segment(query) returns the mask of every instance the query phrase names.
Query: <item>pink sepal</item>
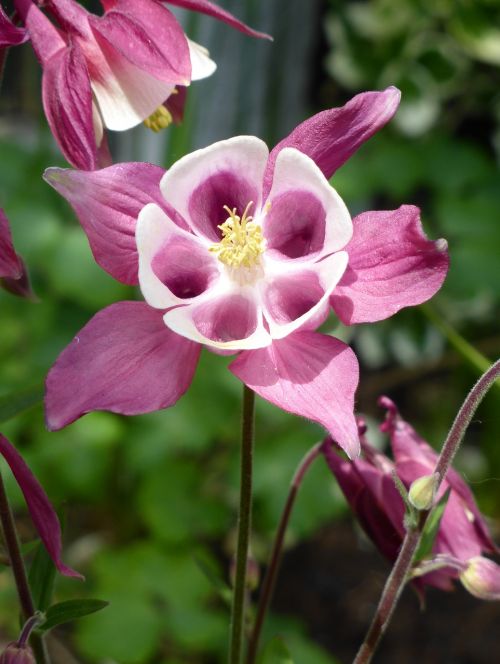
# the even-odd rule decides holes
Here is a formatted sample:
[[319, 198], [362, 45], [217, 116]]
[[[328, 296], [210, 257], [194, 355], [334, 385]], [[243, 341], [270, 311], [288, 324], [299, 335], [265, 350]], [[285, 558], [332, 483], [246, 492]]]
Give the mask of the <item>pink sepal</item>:
[[59, 572], [64, 575], [71, 577], [84, 578], [81, 574], [63, 564], [61, 559], [62, 545], [61, 531], [58, 518], [44, 490], [21, 456], [10, 442], [0, 433], [0, 452], [8, 464], [23, 494], [34, 525], [43, 543]]

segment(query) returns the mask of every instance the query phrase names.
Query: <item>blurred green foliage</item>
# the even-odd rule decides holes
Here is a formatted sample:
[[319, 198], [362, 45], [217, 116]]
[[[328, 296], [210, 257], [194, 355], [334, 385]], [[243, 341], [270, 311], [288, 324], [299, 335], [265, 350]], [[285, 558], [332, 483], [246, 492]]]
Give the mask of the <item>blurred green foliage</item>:
[[[226, 582], [234, 545], [237, 498], [240, 383], [225, 369], [229, 359], [204, 352], [192, 388], [172, 410], [128, 419], [106, 413], [91, 414], [56, 434], [45, 431], [40, 404], [3, 425], [1, 430], [13, 440], [66, 518], [66, 559], [88, 576], [85, 584], [60, 578], [56, 590], [57, 601], [84, 596], [110, 601], [110, 607], [79, 622], [75, 629], [61, 628], [57, 633], [77, 651], [80, 660], [100, 664], [207, 664], [222, 661], [228, 628], [228, 607], [218, 593]], [[332, 102], [339, 104], [360, 89], [400, 84], [405, 97], [398, 119], [370, 142], [331, 179], [354, 215], [366, 209], [394, 208], [405, 202], [420, 204], [428, 235], [448, 238], [452, 262], [448, 280], [434, 303], [435, 311], [486, 355], [498, 355], [500, 336], [497, 317], [500, 292], [498, 267], [500, 191], [496, 136], [500, 109], [498, 86], [498, 3], [443, 0], [376, 0], [350, 3], [331, 0], [324, 24], [332, 46], [321, 86], [334, 92]], [[94, 263], [85, 237], [67, 205], [40, 179], [44, 167], [57, 164], [46, 133], [40, 130], [32, 141], [0, 140], [0, 200], [11, 220], [16, 247], [28, 264], [40, 302], [33, 304], [1, 292], [0, 396], [40, 383], [60, 351], [97, 310], [117, 300], [139, 298], [139, 293], [114, 281]], [[386, 322], [349, 330], [330, 320], [327, 328], [354, 344], [363, 365], [358, 407], [373, 416], [376, 395], [386, 391], [403, 405], [403, 414], [435, 445], [441, 441], [476, 372], [447, 347], [445, 338], [420, 310], [406, 310]], [[265, 564], [290, 479], [300, 458], [322, 434], [319, 427], [258, 402], [253, 556]], [[288, 545], [298, 543], [346, 512], [342, 498], [320, 461], [305, 478], [287, 537]], [[497, 443], [498, 415], [493, 397], [488, 398], [481, 410], [482, 426], [473, 428], [460, 460], [469, 480], [500, 477], [500, 449]], [[332, 664], [334, 659], [308, 641], [306, 628], [292, 617], [273, 616], [266, 628], [268, 639], [281, 633], [295, 664]], [[10, 637], [17, 629], [12, 586], [6, 571], [0, 573], [0, 628]], [[482, 508], [499, 519], [498, 485], [489, 480], [476, 487]], [[173, 145], [186, 145], [191, 132], [189, 109], [185, 126], [173, 129]], [[8, 488], [21, 515], [23, 500], [9, 475]], [[221, 582], [214, 586], [204, 570], [208, 567]], [[20, 523], [27, 540], [32, 533], [27, 520]]]

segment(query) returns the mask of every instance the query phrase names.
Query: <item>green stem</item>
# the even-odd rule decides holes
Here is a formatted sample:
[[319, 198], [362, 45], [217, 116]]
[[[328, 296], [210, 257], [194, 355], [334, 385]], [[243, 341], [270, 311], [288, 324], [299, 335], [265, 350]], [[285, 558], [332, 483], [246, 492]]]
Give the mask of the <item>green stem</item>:
[[437, 327], [459, 354], [467, 360], [471, 366], [475, 368], [480, 374], [486, 372], [491, 365], [491, 361], [483, 355], [464, 338], [445, 320], [440, 315], [430, 304], [426, 303], [420, 307], [429, 320]]
[[262, 586], [257, 614], [250, 639], [246, 664], [254, 664], [257, 655], [260, 636], [267, 611], [271, 601], [273, 593], [281, 559], [285, 535], [292, 511], [303, 477], [312, 463], [320, 455], [323, 443], [319, 442], [308, 452], [299, 463], [292, 480], [286, 502], [280, 519], [271, 554], [269, 566]]
[[[415, 554], [420, 544], [425, 525], [431, 510], [420, 512], [418, 522], [408, 528], [397, 559], [385, 586], [374, 617], [366, 636], [352, 664], [368, 664], [371, 660], [379, 643], [387, 628], [410, 573]], [[500, 360], [498, 360], [479, 379], [467, 396], [458, 413], [448, 434], [438, 459], [435, 471], [438, 475], [436, 494], [450, 467], [468, 426], [479, 404], [500, 375]]]
[[241, 461], [240, 480], [240, 499], [238, 523], [238, 533], [234, 588], [231, 616], [231, 629], [229, 655], [229, 664], [240, 664], [242, 660], [243, 646], [243, 635], [245, 622], [246, 586], [247, 564], [251, 524], [253, 455], [255, 394], [250, 388], [244, 386], [243, 393]]
[[[7, 551], [15, 582], [20, 605], [24, 620], [28, 620], [34, 616], [36, 612], [28, 581], [12, 512], [5, 489], [2, 476], [0, 472], [0, 518], [5, 546]], [[41, 636], [35, 632], [32, 632], [30, 642], [35, 654], [37, 664], [50, 664], [46, 651], [44, 643]]]

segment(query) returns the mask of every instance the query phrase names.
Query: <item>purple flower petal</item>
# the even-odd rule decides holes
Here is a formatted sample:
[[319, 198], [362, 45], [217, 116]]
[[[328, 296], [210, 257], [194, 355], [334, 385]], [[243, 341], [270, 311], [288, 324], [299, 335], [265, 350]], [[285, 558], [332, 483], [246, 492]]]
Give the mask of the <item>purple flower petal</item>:
[[365, 212], [354, 219], [354, 235], [346, 248], [350, 258], [347, 270], [331, 298], [331, 304], [340, 319], [346, 324], [373, 322], [387, 318], [404, 307], [420, 304], [434, 295], [441, 286], [446, 276], [449, 262], [445, 240], [431, 241], [426, 238], [420, 220], [419, 209], [413, 206], [403, 206], [394, 211]]
[[142, 293], [146, 301], [154, 308], [166, 309], [179, 304], [184, 304], [204, 294], [219, 279], [219, 271], [216, 257], [207, 250], [206, 244], [199, 238], [178, 226], [153, 202], [142, 208], [137, 221], [136, 241], [139, 258], [139, 280]]
[[102, 17], [89, 16], [89, 22], [93, 31], [115, 48], [132, 63], [157, 79], [171, 84], [189, 85], [191, 78], [191, 63], [187, 41], [183, 29], [170, 11], [153, 0], [122, 0]]
[[10, 442], [0, 433], [0, 452], [7, 462], [25, 498], [31, 518], [42, 541], [59, 572], [64, 575], [83, 579], [82, 575], [63, 564], [61, 558], [62, 546], [60, 525], [56, 514], [49, 500], [42, 487], [20, 455]]
[[62, 49], [52, 56], [45, 65], [43, 73], [42, 92], [44, 109], [50, 128], [61, 150], [69, 163], [84, 170], [92, 170], [100, 166], [98, 158], [93, 119], [93, 106], [89, 75], [83, 54], [78, 45], [74, 44], [72, 46]]
[[[138, 260], [135, 236], [136, 221], [141, 209], [149, 202], [156, 202], [164, 209], [168, 208], [159, 190], [159, 183], [164, 173], [162, 169], [151, 164], [134, 162], [115, 165], [101, 170], [90, 172], [51, 168], [45, 172], [44, 177], [49, 184], [68, 200], [78, 217], [87, 235], [96, 262], [116, 279], [124, 283], [133, 285], [138, 283]], [[183, 223], [175, 212], [167, 210], [169, 216], [179, 223]]]
[[96, 410], [104, 410], [127, 415], [145, 413], [168, 407], [174, 404], [188, 388], [192, 380], [200, 352], [200, 346], [172, 332], [163, 324], [162, 313], [141, 302], [121, 302], [112, 305], [96, 314], [61, 354], [47, 376], [46, 387], [46, 411], [47, 425], [50, 430], [60, 429], [86, 413]]
[[[227, 24], [245, 34], [254, 37], [272, 40], [272, 37], [265, 33], [256, 31], [237, 19], [230, 13], [208, 0], [165, 0], [168, 4], [180, 7], [200, 13], [208, 15]], [[104, 4], [109, 4], [110, 0], [104, 0]]]
[[23, 273], [23, 266], [20, 258], [16, 253], [13, 245], [9, 222], [3, 210], [0, 208], [0, 278], [8, 277], [15, 280], [20, 279]]
[[221, 234], [217, 226], [224, 222], [229, 215], [223, 206], [237, 209], [237, 213], [241, 215], [249, 203], [254, 203], [249, 212], [250, 216], [260, 208], [262, 179], [268, 156], [268, 148], [259, 138], [247, 136], [239, 136], [226, 140], [217, 142], [208, 147], [194, 152], [181, 158], [165, 174], [161, 183], [161, 190], [165, 200], [185, 218], [194, 233], [213, 242], [220, 242]]
[[12, 46], [19, 45], [25, 42], [30, 37], [25, 29], [14, 25], [10, 20], [4, 11], [4, 10], [0, 5], [0, 47], [7, 46]]
[[266, 196], [271, 187], [275, 161], [280, 151], [286, 147], [296, 148], [311, 158], [323, 172], [327, 179], [367, 140], [390, 120], [396, 112], [400, 99], [400, 91], [393, 87], [389, 87], [383, 91], [367, 92], [359, 94], [342, 107], [324, 111], [315, 115], [298, 126], [272, 150], [265, 176], [264, 192]]
[[66, 48], [66, 43], [59, 32], [55, 27], [40, 10], [32, 0], [13, 0], [16, 10], [23, 21], [28, 31], [32, 46], [38, 59], [43, 66], [60, 50]]
[[228, 367], [244, 383], [262, 397], [284, 410], [318, 422], [329, 430], [332, 436], [350, 457], [359, 454], [359, 443], [356, 424], [353, 413], [355, 391], [357, 387], [359, 372], [356, 356], [350, 348], [337, 339], [314, 332], [300, 331], [274, 343], [268, 347], [241, 353]]

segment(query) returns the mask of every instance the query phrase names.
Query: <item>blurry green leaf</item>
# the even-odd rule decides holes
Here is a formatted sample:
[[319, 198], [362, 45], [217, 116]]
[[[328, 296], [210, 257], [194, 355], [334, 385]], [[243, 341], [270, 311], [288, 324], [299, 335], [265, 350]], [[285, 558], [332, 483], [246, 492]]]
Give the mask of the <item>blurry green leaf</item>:
[[43, 384], [37, 384], [35, 385], [0, 397], [0, 422], [4, 422], [37, 404], [42, 402], [44, 394], [44, 388]]
[[198, 555], [194, 555], [194, 559], [196, 564], [202, 573], [219, 595], [226, 603], [231, 604], [233, 594], [230, 587], [224, 580], [220, 574], [218, 569], [216, 569], [214, 564]]
[[132, 594], [128, 594], [126, 590], [126, 578], [123, 578], [123, 590], [113, 595], [108, 595], [110, 604], [106, 611], [91, 615], [84, 621], [78, 622], [76, 626], [76, 639], [82, 653], [92, 662], [101, 662], [107, 660], [112, 660], [124, 664], [142, 664], [149, 661], [154, 661], [154, 654], [158, 649], [162, 634], [160, 611], [142, 598]]
[[41, 611], [45, 611], [50, 604], [52, 600], [53, 591], [56, 573], [56, 568], [44, 545], [40, 542], [38, 546], [29, 571], [29, 583], [33, 598], [35, 608]]
[[37, 629], [47, 631], [61, 624], [73, 621], [104, 609], [109, 603], [103, 600], [89, 599], [74, 599], [55, 604], [48, 608], [45, 613], [46, 619]]
[[275, 637], [271, 642], [267, 644], [258, 660], [258, 664], [294, 664], [289, 651], [285, 644], [283, 639], [279, 637]]
[[431, 512], [427, 520], [422, 537], [421, 542], [415, 556], [415, 562], [423, 559], [431, 552], [446, 506], [451, 490], [450, 486], [434, 507]]

